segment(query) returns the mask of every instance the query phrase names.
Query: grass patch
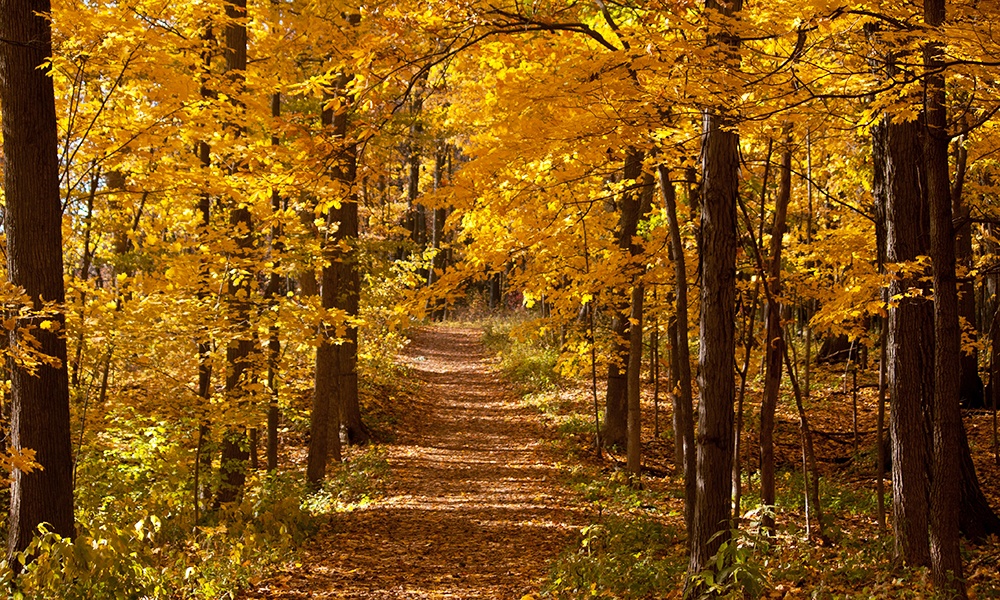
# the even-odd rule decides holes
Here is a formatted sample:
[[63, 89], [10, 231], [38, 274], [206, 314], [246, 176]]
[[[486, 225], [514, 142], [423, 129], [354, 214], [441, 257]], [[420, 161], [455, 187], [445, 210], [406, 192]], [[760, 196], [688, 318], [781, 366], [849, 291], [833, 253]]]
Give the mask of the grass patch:
[[559, 355], [558, 349], [542, 340], [518, 337], [514, 324], [499, 322], [488, 322], [483, 327], [483, 343], [487, 349], [499, 355], [501, 369], [507, 379], [517, 385], [522, 395], [540, 391], [553, 389], [561, 380], [556, 368]]

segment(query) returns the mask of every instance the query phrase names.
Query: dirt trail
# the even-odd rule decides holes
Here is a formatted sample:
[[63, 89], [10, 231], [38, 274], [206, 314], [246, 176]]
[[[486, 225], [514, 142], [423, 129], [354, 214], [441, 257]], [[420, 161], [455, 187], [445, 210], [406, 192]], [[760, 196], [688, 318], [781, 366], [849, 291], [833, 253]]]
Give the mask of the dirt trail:
[[571, 541], [584, 518], [556, 483], [555, 458], [544, 445], [548, 436], [531, 410], [519, 407], [513, 392], [499, 378], [481, 346], [479, 330], [448, 327], [418, 329], [404, 359], [421, 385], [412, 406], [402, 407], [399, 439], [387, 447], [392, 483], [386, 499], [367, 509], [331, 517], [331, 522], [310, 545], [303, 567], [257, 590], [252, 598], [412, 599], [463, 598], [518, 599], [537, 588], [550, 560]]

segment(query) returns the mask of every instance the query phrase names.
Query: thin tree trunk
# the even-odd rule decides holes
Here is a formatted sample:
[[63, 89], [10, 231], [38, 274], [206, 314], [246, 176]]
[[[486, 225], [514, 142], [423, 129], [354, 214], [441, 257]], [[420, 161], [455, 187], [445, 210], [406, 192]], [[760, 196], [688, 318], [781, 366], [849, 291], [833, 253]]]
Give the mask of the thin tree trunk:
[[[628, 413], [627, 392], [627, 371], [630, 349], [627, 333], [629, 329], [628, 314], [629, 303], [626, 296], [618, 301], [612, 320], [612, 343], [611, 360], [608, 367], [605, 409], [604, 426], [601, 437], [606, 447], [625, 447], [627, 442], [627, 417]], [[642, 212], [640, 195], [638, 189], [628, 189], [621, 197], [617, 237], [617, 245], [621, 252], [633, 258], [639, 252], [633, 241]], [[643, 152], [630, 148], [626, 153], [623, 179], [627, 182], [638, 182], [642, 174]], [[629, 265], [631, 284], [638, 276], [635, 265]]]
[[[781, 370], [784, 351], [784, 339], [782, 334], [780, 297], [782, 292], [781, 273], [781, 257], [783, 236], [785, 231], [788, 206], [791, 194], [791, 131], [786, 127], [785, 149], [782, 154], [779, 176], [779, 188], [775, 203], [775, 211], [771, 234], [768, 269], [765, 282], [768, 289], [765, 321], [766, 321], [764, 391], [761, 404], [760, 455], [761, 483], [761, 503], [766, 507], [772, 507], [776, 504], [774, 442], [775, 414], [781, 381]], [[765, 510], [761, 523], [762, 530], [768, 535], [774, 535], [774, 513], [770, 510]]]
[[[100, 181], [101, 169], [95, 163], [92, 167], [92, 175], [89, 193], [87, 199], [87, 206], [84, 227], [83, 254], [81, 262], [79, 279], [83, 282], [89, 281], [91, 267], [93, 256], [93, 249], [91, 242], [93, 227], [93, 214], [95, 198]], [[86, 306], [87, 294], [85, 289], [80, 289], [79, 310], [80, 328], [76, 338], [76, 347], [70, 371], [70, 387], [76, 389], [79, 385], [83, 354], [86, 343]]]
[[[958, 311], [960, 322], [971, 339], [977, 339], [977, 306], [974, 279], [968, 275], [973, 266], [972, 224], [967, 222], [955, 232], [955, 244], [956, 266], [961, 268], [965, 275], [958, 283]], [[976, 345], [969, 347], [963, 347], [960, 356], [961, 374], [960, 395], [966, 402], [968, 407], [981, 408], [988, 406], [988, 400], [984, 398], [983, 382], [979, 374], [979, 351]], [[950, 190], [950, 199], [952, 206], [952, 212], [955, 219], [967, 219], [969, 215], [969, 207], [964, 203], [963, 194], [968, 154], [963, 137], [956, 145], [956, 171], [954, 184]]]
[[[211, 481], [202, 481], [204, 474], [212, 474], [212, 445], [210, 441], [210, 423], [207, 417], [203, 417], [198, 427], [193, 478], [194, 482], [194, 525], [199, 525], [202, 501], [208, 501], [212, 496]], [[212, 366], [211, 362], [212, 342], [206, 330], [200, 330], [197, 342], [198, 364], [198, 395], [201, 400], [199, 409], [204, 415], [211, 395]], [[198, 233], [200, 237], [207, 238], [211, 223], [211, 196], [207, 193], [202, 193], [199, 197], [197, 208], [200, 219]], [[199, 262], [199, 288], [197, 294], [198, 300], [203, 303], [209, 295], [210, 270], [208, 257], [202, 257]], [[211, 52], [205, 49], [202, 60], [200, 95], [203, 100], [208, 100], [214, 96], [213, 92], [206, 87], [211, 65]], [[207, 142], [200, 140], [195, 149], [202, 171], [206, 172], [211, 165], [211, 148]], [[211, 31], [207, 26], [201, 40], [206, 43], [212, 39]], [[123, 248], [127, 237], [115, 245]]]
[[[678, 356], [681, 341], [678, 337], [678, 325], [675, 311], [668, 321], [667, 333], [670, 346], [669, 367], [669, 387], [673, 410], [672, 415], [672, 421], [674, 436], [674, 462], [677, 469], [682, 473], [686, 472], [685, 451], [685, 439], [683, 415], [683, 410], [681, 404], [680, 381], [680, 362]], [[676, 312], [676, 299], [674, 304]]]
[[627, 378], [628, 382], [628, 428], [627, 451], [627, 471], [634, 477], [636, 482], [641, 474], [641, 376], [643, 305], [644, 286], [640, 280], [633, 288], [631, 296], [631, 307], [629, 336], [630, 346]]
[[[272, 325], [269, 331], [267, 362], [267, 384], [269, 392], [269, 402], [267, 416], [267, 437], [266, 458], [268, 471], [276, 471], [278, 462], [278, 428], [280, 416], [277, 373], [279, 368], [281, 345], [278, 326]], [[272, 267], [265, 296], [272, 306], [277, 306], [284, 287], [282, 278], [278, 269], [284, 245], [281, 239], [282, 229], [279, 222], [276, 218], [271, 228]], [[281, 115], [281, 92], [275, 92], [272, 96], [272, 117], [277, 120]], [[272, 192], [272, 210], [275, 215], [282, 209], [282, 200], [277, 190]], [[272, 146], [280, 146], [280, 139], [275, 132], [272, 136]]]
[[667, 330], [674, 348], [671, 359], [671, 370], [676, 372], [672, 377], [676, 389], [674, 409], [675, 438], [679, 439], [682, 459], [677, 462], [684, 471], [685, 493], [685, 520], [690, 538], [693, 523], [697, 481], [696, 447], [694, 433], [694, 416], [690, 351], [688, 343], [688, 306], [686, 265], [677, 214], [676, 192], [666, 167], [661, 166], [658, 170], [659, 181], [665, 204], [671, 246], [674, 257], [675, 285], [675, 315]]
[[738, 372], [740, 379], [740, 386], [737, 396], [732, 475], [733, 495], [733, 518], [735, 523], [739, 523], [742, 512], [741, 508], [742, 500], [742, 435], [747, 382], [752, 351], [754, 343], [754, 333], [756, 325], [756, 315], [760, 290], [760, 279], [754, 285], [748, 318], [745, 314], [743, 320], [744, 352], [743, 363]]
[[879, 373], [877, 407], [876, 440], [876, 472], [877, 519], [879, 527], [880, 537], [884, 537], [886, 533], [886, 518], [884, 482], [884, 476], [886, 468], [886, 456], [884, 440], [885, 422], [885, 403], [887, 388], [887, 325], [886, 318], [881, 318]]
[[[799, 386], [786, 343], [779, 344], [782, 349], [784, 361], [788, 369], [799, 417], [800, 433], [803, 455], [804, 470], [803, 475], [806, 488], [807, 512], [807, 520], [810, 512], [814, 515], [817, 523], [817, 536], [822, 542], [827, 542], [824, 527], [824, 519], [819, 491], [819, 476], [812, 439], [811, 432], [803, 403], [803, 394]], [[774, 300], [769, 298], [769, 302]], [[807, 521], [807, 531], [809, 525]]]
[[[592, 397], [594, 416], [595, 447], [597, 459], [602, 460], [602, 446], [599, 402], [597, 386], [596, 357], [595, 328], [595, 316], [592, 302], [587, 302], [584, 306], [587, 318], [587, 340], [590, 347], [590, 356]], [[580, 219], [583, 237], [583, 242], [585, 273], [590, 273], [590, 258], [588, 233], [586, 221], [586, 213]]]

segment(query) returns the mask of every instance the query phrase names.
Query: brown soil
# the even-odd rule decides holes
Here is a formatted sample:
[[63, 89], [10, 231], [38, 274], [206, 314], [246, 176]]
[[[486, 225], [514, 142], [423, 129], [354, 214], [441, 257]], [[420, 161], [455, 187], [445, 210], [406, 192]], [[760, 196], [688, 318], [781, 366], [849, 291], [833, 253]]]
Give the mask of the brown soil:
[[391, 480], [386, 498], [365, 509], [334, 515], [306, 550], [301, 567], [282, 574], [245, 596], [249, 598], [425, 599], [452, 598], [518, 599], [538, 588], [550, 561], [573, 540], [585, 517], [568, 493], [557, 484], [556, 461], [547, 444], [548, 436], [535, 412], [520, 405], [514, 393], [500, 378], [483, 349], [479, 330], [450, 327], [419, 328], [403, 358], [419, 385], [408, 406], [399, 408], [401, 424], [397, 441], [386, 446]]

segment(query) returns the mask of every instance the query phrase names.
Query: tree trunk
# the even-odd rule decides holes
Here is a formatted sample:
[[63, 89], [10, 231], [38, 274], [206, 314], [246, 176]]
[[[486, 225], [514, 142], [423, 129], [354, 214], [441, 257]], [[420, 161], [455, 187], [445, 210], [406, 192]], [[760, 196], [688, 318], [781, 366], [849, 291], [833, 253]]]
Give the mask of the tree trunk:
[[[201, 501], [208, 502], [212, 497], [210, 476], [202, 483], [202, 474], [210, 475], [212, 471], [213, 451], [210, 436], [211, 430], [209, 420], [203, 416], [198, 428], [195, 464], [193, 477], [195, 525], [200, 522]], [[199, 408], [202, 412], [206, 412], [211, 393], [212, 366], [211, 362], [212, 342], [207, 332], [201, 329], [197, 345], [198, 361], [198, 395], [201, 400]], [[200, 216], [199, 235], [207, 239], [211, 222], [211, 196], [203, 192], [199, 198], [197, 209]], [[208, 257], [202, 257], [199, 266], [199, 288], [197, 294], [199, 301], [204, 301], [210, 294], [210, 269]], [[196, 150], [203, 171], [211, 167], [211, 148], [207, 142], [199, 140]], [[206, 100], [213, 95], [205, 84], [211, 64], [210, 54], [206, 51], [203, 61], [204, 67], [200, 92], [201, 97]], [[127, 241], [128, 237], [122, 236], [122, 242]], [[203, 37], [207, 40], [210, 34], [206, 33]]]
[[628, 385], [628, 409], [627, 470], [637, 481], [641, 473], [641, 370], [642, 348], [643, 304], [644, 287], [641, 281], [636, 283], [632, 290], [630, 319], [629, 340], [630, 345], [627, 377]]
[[[672, 314], [669, 318], [667, 329], [667, 334], [669, 345], [669, 370], [668, 387], [673, 409], [672, 414], [672, 423], [674, 435], [674, 461], [676, 469], [683, 473], [686, 471], [684, 422], [682, 415], [680, 384], [680, 364], [678, 356], [680, 341], [678, 337], [678, 327], [676, 314]], [[676, 300], [673, 301], [676, 307]]]
[[[278, 457], [278, 427], [280, 416], [277, 376], [279, 366], [281, 346], [278, 326], [272, 325], [269, 332], [267, 359], [267, 382], [269, 393], [269, 402], [267, 416], [267, 441], [266, 452], [267, 470], [272, 472], [277, 469]], [[266, 294], [269, 303], [273, 306], [277, 306], [284, 288], [283, 279], [278, 269], [281, 256], [285, 244], [281, 241], [282, 229], [276, 218], [271, 228], [272, 268], [269, 278]], [[281, 92], [275, 92], [272, 96], [272, 117], [278, 119], [281, 115]], [[272, 194], [272, 211], [276, 216], [282, 208], [282, 201], [277, 189]], [[272, 146], [280, 146], [280, 139], [275, 132], [272, 136]]]
[[[728, 542], [732, 491], [731, 475], [734, 441], [734, 376], [735, 346], [733, 317], [735, 313], [736, 211], [739, 183], [739, 137], [724, 116], [707, 109], [703, 116], [703, 179], [701, 195], [701, 270], [703, 281], [701, 295], [699, 378], [701, 397], [699, 404], [697, 444], [697, 486], [691, 540], [690, 573], [700, 572], [723, 543]], [[742, 7], [740, 0], [724, 4], [708, 0], [705, 8], [732, 18]], [[727, 35], [723, 35], [713, 41], [723, 46], [721, 50], [727, 62], [733, 63], [737, 40]]]
[[[933, 307], [927, 299], [909, 294], [912, 289], [925, 290], [918, 273], [895, 278], [889, 285], [889, 296], [899, 300], [889, 311], [887, 342], [888, 386], [890, 398], [890, 436], [894, 468], [892, 469], [893, 511], [896, 557], [908, 565], [930, 566], [930, 551], [927, 533], [929, 524], [929, 413], [933, 400]], [[887, 115], [874, 134], [876, 166], [873, 188], [878, 203], [884, 207], [887, 262], [892, 263], [911, 261], [929, 252], [929, 220], [926, 200], [922, 195], [920, 124], [915, 122], [894, 122]]]
[[[307, 460], [307, 479], [311, 487], [318, 488], [324, 480], [328, 457], [331, 453], [336, 460], [340, 460], [340, 446], [339, 431], [335, 428], [331, 431], [331, 416], [339, 416], [339, 407], [333, 406], [337, 393], [337, 363], [336, 346], [332, 343], [335, 336], [331, 325], [322, 324], [319, 333], [322, 343], [316, 348], [314, 389]], [[333, 308], [333, 266], [324, 266], [322, 271], [323, 289], [321, 300], [322, 308]], [[339, 418], [335, 418], [335, 422], [339, 424]]]
[[[42, 354], [55, 358], [57, 364], [41, 364], [33, 374], [17, 361], [8, 362], [11, 375], [11, 445], [14, 451], [35, 450], [35, 461], [41, 468], [29, 473], [14, 469], [8, 527], [8, 558], [27, 547], [40, 523], [49, 523], [50, 530], [67, 537], [74, 537], [71, 437], [65, 327], [62, 249], [62, 219], [59, 186], [56, 117], [53, 84], [47, 65], [52, 54], [49, 0], [0, 0], [0, 101], [3, 135], [5, 212], [4, 229], [7, 239], [8, 272], [12, 284], [23, 288], [37, 313], [18, 317], [9, 338], [12, 349], [24, 348], [23, 331], [30, 327]], [[57, 303], [53, 310], [42, 312], [44, 302]], [[15, 569], [20, 568], [17, 560], [10, 560]]]
[[[959, 401], [961, 378], [961, 330], [959, 322], [955, 248], [949, 178], [947, 117], [945, 100], [945, 80], [942, 68], [945, 47], [939, 43], [927, 43], [924, 48], [924, 61], [928, 74], [925, 81], [925, 97], [926, 127], [924, 138], [924, 161], [931, 218], [931, 255], [933, 268], [935, 349], [934, 357], [935, 375], [933, 414], [933, 465], [930, 504], [931, 511], [930, 546], [932, 575], [936, 591], [948, 597], [966, 598], [959, 543], [959, 519], [961, 492], [961, 478], [959, 457], [962, 422]], [[940, 27], [945, 21], [945, 0], [924, 0], [924, 21], [930, 27]]]
[[[358, 199], [352, 194], [350, 198], [342, 202], [340, 210], [335, 209], [335, 218], [340, 217], [340, 226], [335, 237], [337, 250], [340, 255], [337, 263], [338, 279], [337, 307], [344, 311], [348, 319], [356, 319], [359, 314], [360, 292], [360, 276], [357, 256], [358, 234]], [[341, 423], [346, 427], [349, 441], [353, 444], [366, 444], [370, 438], [370, 433], [362, 419], [359, 396], [357, 362], [359, 335], [357, 326], [349, 322], [346, 328], [346, 341], [341, 345], [339, 359]], [[350, 143], [344, 150], [345, 160], [348, 164], [343, 173], [344, 186], [353, 185], [356, 171], [356, 156], [354, 144]]]
[[[768, 271], [765, 284], [768, 288], [766, 312], [766, 323], [764, 391], [761, 406], [760, 452], [761, 504], [768, 508], [776, 504], [775, 485], [774, 436], [775, 414], [781, 381], [784, 344], [781, 321], [781, 304], [777, 299], [781, 297], [781, 260], [782, 242], [786, 224], [787, 210], [791, 193], [791, 137], [790, 132], [785, 139], [786, 147], [782, 155], [779, 177], [779, 188], [775, 203], [774, 220], [771, 231]], [[760, 525], [767, 535], [774, 535], [774, 513], [766, 509]]]
[[[608, 366], [604, 425], [602, 440], [606, 447], [625, 447], [627, 435], [627, 416], [628, 412], [626, 375], [630, 349], [627, 333], [629, 328], [627, 299], [619, 299], [612, 320], [612, 360]], [[625, 191], [621, 198], [617, 237], [619, 251], [633, 257], [639, 252], [633, 241], [641, 214], [641, 202], [639, 190], [633, 188]], [[643, 152], [631, 148], [626, 153], [623, 178], [627, 185], [637, 186], [642, 173]], [[633, 265], [629, 265], [631, 279], [637, 278]]]
[[[253, 276], [242, 274], [229, 280], [226, 298], [229, 306], [231, 324], [236, 336], [227, 348], [226, 398], [231, 407], [237, 407], [246, 402], [247, 387], [251, 354], [254, 346], [250, 331], [250, 283]], [[223, 436], [219, 487], [215, 503], [217, 506], [235, 501], [239, 498], [245, 484], [249, 452], [246, 430], [243, 426], [229, 425]], [[226, 13], [229, 21], [226, 27], [226, 70], [232, 80], [241, 88], [244, 82], [247, 62], [246, 0], [227, 0]], [[253, 223], [249, 209], [243, 205], [230, 208], [229, 223], [237, 242], [237, 250], [234, 259], [238, 271], [242, 271], [250, 261], [250, 253], [253, 246]], [[228, 124], [238, 138], [243, 134], [242, 125]]]
[[671, 246], [674, 257], [675, 283], [675, 316], [667, 330], [674, 348], [671, 358], [672, 380], [677, 390], [674, 394], [674, 432], [680, 446], [682, 459], [678, 464], [684, 471], [685, 491], [685, 520], [690, 538], [693, 522], [696, 491], [696, 453], [694, 433], [694, 417], [690, 353], [688, 342], [688, 308], [686, 267], [677, 214], [676, 193], [667, 169], [661, 166], [658, 170], [661, 190], [664, 198]]
[[[340, 345], [338, 358], [340, 423], [346, 428], [349, 442], [355, 444], [366, 444], [370, 439], [370, 433], [362, 418], [359, 394], [357, 364], [359, 333], [354, 321], [359, 316], [360, 294], [361, 289], [358, 256], [359, 231], [358, 198], [356, 192], [357, 164], [357, 143], [348, 138], [348, 107], [352, 99], [344, 96], [350, 77], [342, 73], [338, 78], [335, 93], [342, 97], [341, 109], [335, 114], [328, 110], [324, 111], [323, 122], [333, 124], [333, 143], [338, 146], [333, 150], [339, 158], [332, 170], [332, 177], [340, 183], [341, 207], [332, 209], [332, 218], [338, 221], [339, 225], [333, 239], [334, 263], [336, 270], [336, 284], [335, 306], [344, 312], [348, 320], [346, 327], [346, 341]], [[356, 26], [361, 15], [353, 14], [348, 17], [351, 24]], [[339, 429], [334, 432], [339, 437]]]
[[[966, 223], [955, 232], [955, 243], [956, 265], [961, 267], [966, 275], [958, 283], [958, 314], [964, 330], [972, 340], [977, 339], [977, 305], [974, 278], [967, 275], [973, 267], [972, 227], [970, 223]], [[979, 374], [979, 354], [977, 346], [972, 346], [968, 351], [963, 347], [960, 357], [961, 372], [960, 396], [968, 408], [986, 408], [988, 404], [984, 396], [983, 381]], [[962, 139], [956, 145], [956, 172], [954, 184], [951, 188], [950, 195], [954, 218], [968, 218], [970, 209], [964, 202], [963, 195], [968, 153]]]
[[971, 455], [971, 451], [965, 430], [963, 426], [960, 431], [959, 448], [959, 455], [961, 482], [961, 497], [959, 515], [959, 525], [961, 533], [969, 540], [975, 542], [982, 542], [992, 535], [1000, 535], [1000, 519], [990, 506], [982, 491]]

